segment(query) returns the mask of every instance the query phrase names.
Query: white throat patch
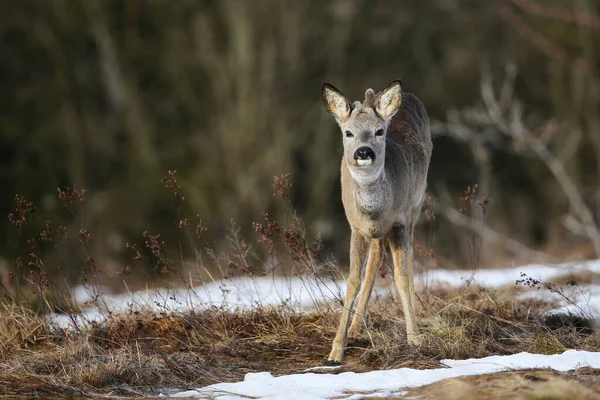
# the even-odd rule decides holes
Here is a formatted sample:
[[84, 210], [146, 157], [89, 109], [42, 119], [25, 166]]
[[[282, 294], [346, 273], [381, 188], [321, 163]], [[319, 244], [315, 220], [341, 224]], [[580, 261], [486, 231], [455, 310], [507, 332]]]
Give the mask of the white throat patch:
[[359, 164], [357, 165], [348, 163], [348, 169], [353, 179], [357, 184], [361, 185], [366, 184], [370, 184], [379, 179], [384, 169], [384, 165], [373, 166], [368, 168], [363, 168], [368, 165], [372, 165], [373, 161], [371, 159], [367, 160], [361, 160], [369, 163], [363, 165]]

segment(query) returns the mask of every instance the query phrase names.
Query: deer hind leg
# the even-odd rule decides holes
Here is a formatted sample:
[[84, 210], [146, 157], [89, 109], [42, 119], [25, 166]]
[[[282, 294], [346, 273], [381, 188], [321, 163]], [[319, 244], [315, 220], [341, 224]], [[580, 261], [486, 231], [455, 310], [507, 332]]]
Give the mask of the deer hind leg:
[[369, 248], [369, 254], [365, 270], [360, 298], [348, 334], [350, 336], [356, 336], [360, 331], [360, 329], [366, 321], [367, 307], [373, 288], [377, 273], [381, 266], [383, 259], [383, 255], [386, 247], [386, 243], [385, 239], [372, 239]]
[[420, 345], [421, 339], [416, 320], [415, 306], [416, 299], [414, 295], [413, 275], [411, 248], [410, 232], [408, 227], [404, 225], [398, 225], [393, 228], [390, 239], [390, 244], [394, 266], [394, 279], [402, 304], [405, 320], [407, 332], [407, 339], [410, 344], [416, 345]]
[[366, 239], [353, 231], [351, 236], [350, 255], [350, 269], [349, 276], [347, 280], [347, 290], [339, 326], [335, 337], [332, 344], [332, 349], [327, 360], [329, 364], [339, 364], [343, 359], [348, 337], [348, 328], [353, 305], [360, 288], [361, 283], [360, 278], [362, 265], [368, 249], [368, 244]]
[[414, 279], [413, 256], [413, 249], [411, 244], [408, 250], [408, 263], [409, 285], [409, 295], [412, 300], [413, 311], [416, 319], [419, 315], [420, 307], [416, 295], [414, 287]]
[[409, 273], [410, 277], [409, 284], [410, 295], [412, 299], [413, 308], [416, 317], [418, 317], [420, 308], [418, 299], [417, 299], [414, 287], [414, 256], [413, 249], [414, 233], [415, 227], [419, 217], [421, 210], [421, 206], [420, 206], [414, 210], [411, 219], [411, 226], [410, 230], [408, 254], [409, 260]]

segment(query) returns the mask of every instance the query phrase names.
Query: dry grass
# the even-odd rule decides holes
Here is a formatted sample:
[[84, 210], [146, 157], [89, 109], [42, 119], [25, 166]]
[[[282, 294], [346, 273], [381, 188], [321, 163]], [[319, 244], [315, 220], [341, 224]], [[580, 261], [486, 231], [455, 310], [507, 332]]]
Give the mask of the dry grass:
[[600, 349], [600, 335], [590, 329], [591, 322], [564, 318], [557, 324], [555, 319], [548, 319], [542, 312], [547, 309], [547, 304], [539, 300], [531, 299], [517, 300], [516, 291], [504, 290], [493, 290], [474, 287], [464, 291], [453, 289], [432, 291], [422, 299], [422, 313], [421, 324], [424, 335], [424, 343], [419, 349], [408, 351], [402, 330], [393, 327], [399, 325], [398, 316], [401, 312], [397, 309], [390, 310], [386, 303], [379, 303], [371, 316], [372, 328], [370, 334], [374, 345], [366, 349], [362, 356], [363, 362], [372, 363], [384, 368], [396, 368], [401, 367], [424, 368], [438, 366], [438, 360], [446, 358], [461, 359], [500, 354], [510, 354], [521, 351], [545, 354], [552, 354], [561, 352], [568, 348], [589, 349]]
[[20, 349], [24, 349], [35, 344], [39, 340], [46, 338], [48, 333], [45, 319], [32, 311], [28, 308], [7, 302], [0, 302], [0, 359]]
[[565, 274], [556, 277], [549, 280], [549, 282], [554, 284], [561, 285], [566, 285], [569, 281], [575, 282], [580, 286], [588, 284], [594, 284], [600, 281], [600, 274], [587, 270], [582, 271], [578, 271]]
[[[274, 375], [296, 373], [325, 361], [337, 326], [338, 315], [334, 313], [295, 313], [288, 310], [272, 308], [246, 312], [225, 312], [218, 310], [172, 314], [145, 312], [113, 316], [103, 323], [89, 327], [81, 332], [55, 331], [50, 335], [43, 318], [22, 308], [4, 305], [0, 310], [0, 394], [7, 396], [88, 395], [97, 393], [124, 396], [152, 395], [162, 388], [194, 388], [218, 382], [240, 380], [248, 372], [270, 370]], [[510, 292], [471, 288], [467, 290], [436, 290], [422, 297], [422, 312], [421, 323], [425, 339], [421, 348], [412, 348], [406, 343], [405, 329], [399, 308], [390, 300], [380, 300], [373, 302], [369, 319], [369, 329], [350, 341], [344, 370], [361, 371], [399, 367], [428, 368], [439, 367], [441, 358], [459, 359], [525, 351], [540, 353], [557, 353], [569, 348], [600, 350], [600, 334], [574, 325], [548, 326], [541, 313], [546, 305], [538, 300], [517, 300]]]
[[485, 375], [451, 378], [426, 386], [409, 390], [405, 398], [424, 400], [433, 399], [462, 400], [494, 399], [529, 400], [560, 400], [564, 399], [595, 400], [600, 400], [600, 370], [584, 368], [577, 370], [562, 373], [551, 370], [528, 370], [513, 372], [507, 372]]

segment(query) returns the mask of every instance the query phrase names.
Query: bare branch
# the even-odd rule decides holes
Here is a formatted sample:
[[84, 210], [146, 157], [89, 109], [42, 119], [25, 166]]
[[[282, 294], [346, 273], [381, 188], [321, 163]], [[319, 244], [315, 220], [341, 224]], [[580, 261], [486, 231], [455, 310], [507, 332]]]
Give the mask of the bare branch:
[[448, 123], [432, 122], [432, 131], [433, 135], [446, 135], [469, 144], [472, 149], [478, 148], [482, 141], [494, 145], [502, 144], [502, 137], [510, 138], [515, 152], [522, 154], [533, 154], [545, 164], [564, 193], [570, 205], [573, 215], [577, 220], [577, 225], [572, 220], [566, 225], [568, 229], [583, 232], [593, 245], [596, 253], [600, 256], [600, 233], [594, 219], [593, 214], [586, 204], [577, 186], [567, 173], [561, 160], [548, 149], [547, 143], [556, 130], [556, 121], [552, 120], [544, 125], [540, 138], [523, 124], [523, 105], [511, 95], [515, 92], [506, 86], [514, 84], [514, 72], [508, 67], [507, 76], [500, 90], [500, 98], [497, 97], [492, 80], [491, 73], [483, 71], [481, 82], [481, 97], [483, 104], [473, 106], [459, 112], [453, 111], [448, 113]]
[[523, 108], [519, 101], [514, 100], [507, 117], [502, 112], [495, 98], [490, 75], [482, 76], [481, 93], [490, 121], [504, 133], [523, 144], [537, 156], [548, 168], [565, 194], [576, 216], [584, 227], [587, 236], [593, 245], [597, 255], [600, 255], [600, 233], [597, 228], [592, 213], [585, 203], [578, 188], [567, 173], [561, 161], [550, 152], [545, 143], [533, 134], [523, 123]]
[[546, 6], [537, 2], [529, 0], [512, 0], [512, 3], [524, 11], [530, 14], [545, 18], [583, 25], [595, 28], [600, 28], [600, 18], [599, 16], [581, 12], [575, 12], [567, 10]]

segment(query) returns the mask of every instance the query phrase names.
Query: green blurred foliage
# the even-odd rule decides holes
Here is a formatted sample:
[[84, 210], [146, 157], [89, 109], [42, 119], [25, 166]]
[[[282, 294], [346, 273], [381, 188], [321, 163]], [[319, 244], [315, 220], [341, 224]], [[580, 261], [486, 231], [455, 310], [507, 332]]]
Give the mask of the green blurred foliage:
[[[37, 204], [36, 218], [41, 222], [63, 212], [56, 188], [76, 184], [89, 192], [84, 224], [93, 236], [94, 250], [108, 257], [125, 257], [125, 242], [139, 240], [143, 231], [160, 232], [166, 240], [175, 236], [178, 213], [201, 216], [216, 247], [234, 219], [246, 233], [265, 210], [276, 214], [282, 207], [272, 195], [271, 176], [290, 172], [293, 183], [293, 202], [311, 234], [321, 234], [328, 250], [344, 261], [349, 233], [339, 198], [340, 133], [322, 107], [319, 88], [324, 81], [333, 83], [352, 99], [361, 99], [366, 88], [380, 89], [395, 78], [402, 78], [405, 90], [416, 94], [425, 104], [433, 120], [446, 120], [446, 112], [478, 102], [482, 69], [500, 77], [509, 62], [519, 68], [515, 91], [523, 101], [532, 129], [553, 118], [564, 126], [548, 145], [559, 157], [567, 146], [571, 152], [563, 161], [588, 203], [597, 212], [600, 147], [599, 85], [600, 53], [599, 28], [528, 13], [516, 1], [436, 0], [413, 2], [350, 0], [257, 0], [171, 1], [25, 0], [0, 3], [0, 216], [14, 210], [13, 195], [19, 193]], [[563, 228], [559, 219], [568, 211], [568, 204], [543, 164], [502, 147], [491, 148], [491, 172], [485, 185], [492, 200], [487, 224], [534, 248], [568, 240], [577, 243]], [[467, 145], [443, 136], [435, 138], [429, 191], [437, 195], [440, 187], [447, 188], [456, 202], [466, 187], [479, 181], [480, 173]], [[435, 247], [444, 257], [462, 262], [455, 228], [438, 217]], [[186, 201], [178, 212], [159, 179], [168, 170], [176, 170]], [[541, 5], [596, 15], [599, 1], [538, 1]], [[506, 6], [528, 27], [553, 46], [548, 51], [498, 10]], [[4, 222], [0, 231], [0, 255], [12, 258], [13, 238]], [[575, 59], [585, 59], [585, 66], [578, 66]]]

